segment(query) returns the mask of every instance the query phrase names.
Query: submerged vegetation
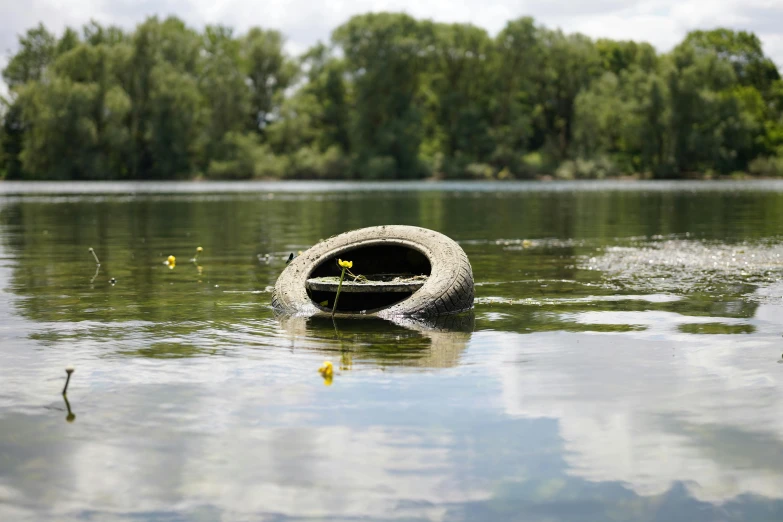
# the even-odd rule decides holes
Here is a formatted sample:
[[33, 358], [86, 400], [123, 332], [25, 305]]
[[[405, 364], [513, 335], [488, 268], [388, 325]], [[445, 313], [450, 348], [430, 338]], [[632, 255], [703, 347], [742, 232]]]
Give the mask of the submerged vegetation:
[[40, 24], [19, 37], [19, 48], [2, 73], [11, 93], [0, 109], [0, 176], [9, 179], [181, 179], [201, 177], [220, 179], [277, 178], [405, 179], [428, 177], [500, 179], [553, 175], [560, 178], [596, 178], [630, 174], [661, 178], [744, 172], [765, 176], [783, 176], [783, 81], [755, 34], [724, 29], [692, 32], [669, 53], [659, 54], [650, 44], [590, 38], [537, 26], [531, 18], [512, 20], [494, 37], [471, 24], [443, 24], [399, 14], [380, 13], [355, 16], [333, 31], [329, 44], [320, 43], [298, 57], [286, 55], [279, 31], [254, 28], [239, 36], [225, 26], [208, 26], [199, 33], [176, 18], [149, 18], [132, 32], [91, 22], [80, 33], [70, 28], [57, 37]]

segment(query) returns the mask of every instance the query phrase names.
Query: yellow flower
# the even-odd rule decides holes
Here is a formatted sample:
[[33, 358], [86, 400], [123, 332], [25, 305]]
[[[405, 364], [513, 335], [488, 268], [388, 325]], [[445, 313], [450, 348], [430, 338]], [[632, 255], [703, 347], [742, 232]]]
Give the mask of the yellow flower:
[[333, 366], [331, 362], [329, 361], [325, 361], [322, 366], [318, 369], [319, 373], [326, 379], [327, 378], [331, 378], [333, 375]]
[[174, 268], [174, 267], [176, 264], [176, 260], [175, 256], [171, 255], [167, 258], [165, 265], [166, 263], [169, 267], [170, 268]]
[[344, 268], [352, 268], [352, 261], [342, 261], [342, 260], [338, 258], [338, 265]]
[[198, 246], [196, 250], [198, 254], [199, 253], [203, 252], [203, 249], [200, 245], [199, 248]]

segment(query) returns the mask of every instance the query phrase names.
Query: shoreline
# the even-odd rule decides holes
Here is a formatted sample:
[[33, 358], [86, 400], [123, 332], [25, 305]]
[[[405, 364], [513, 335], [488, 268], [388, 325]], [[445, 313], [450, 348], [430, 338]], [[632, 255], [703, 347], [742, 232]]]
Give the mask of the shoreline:
[[569, 180], [547, 179], [521, 180], [441, 180], [433, 179], [388, 181], [384, 180], [245, 180], [219, 181], [213, 180], [139, 181], [0, 181], [0, 196], [53, 195], [86, 195], [133, 196], [137, 194], [227, 194], [243, 192], [252, 195], [265, 195], [273, 198], [275, 193], [348, 192], [404, 191], [417, 192], [435, 191], [456, 192], [546, 192], [641, 191], [667, 192], [690, 191], [764, 191], [783, 192], [783, 178], [756, 178], [739, 180], [730, 178], [712, 179], [688, 179], [666, 180], [636, 179], [625, 177], [596, 180]]

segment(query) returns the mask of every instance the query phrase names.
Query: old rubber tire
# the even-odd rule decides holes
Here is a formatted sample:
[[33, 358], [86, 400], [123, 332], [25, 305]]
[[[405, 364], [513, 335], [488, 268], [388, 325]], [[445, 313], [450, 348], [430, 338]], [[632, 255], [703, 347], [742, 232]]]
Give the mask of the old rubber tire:
[[[457, 313], [472, 309], [474, 298], [474, 285], [472, 269], [466, 254], [457, 243], [443, 234], [424, 228], [399, 225], [391, 225], [366, 228], [347, 232], [318, 243], [291, 261], [278, 278], [272, 298], [272, 306], [280, 312], [297, 315], [322, 315], [327, 312], [313, 303], [307, 294], [305, 282], [313, 271], [323, 262], [338, 257], [346, 251], [361, 247], [388, 244], [403, 246], [417, 250], [426, 256], [431, 266], [431, 272], [425, 284], [408, 298], [387, 308], [367, 312], [380, 317], [411, 316], [426, 317]], [[341, 317], [358, 314], [342, 313]]]

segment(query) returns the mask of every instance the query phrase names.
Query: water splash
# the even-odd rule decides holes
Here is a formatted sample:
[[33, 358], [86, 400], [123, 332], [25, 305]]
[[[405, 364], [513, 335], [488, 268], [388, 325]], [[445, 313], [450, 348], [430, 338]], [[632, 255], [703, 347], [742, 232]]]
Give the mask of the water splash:
[[578, 266], [582, 269], [602, 271], [607, 279], [637, 290], [648, 291], [685, 293], [695, 291], [721, 291], [736, 285], [765, 286], [779, 281], [783, 275], [783, 243], [777, 242], [727, 244], [723, 243], [680, 239], [669, 239], [628, 246], [614, 246], [606, 248], [601, 255], [582, 258]]

